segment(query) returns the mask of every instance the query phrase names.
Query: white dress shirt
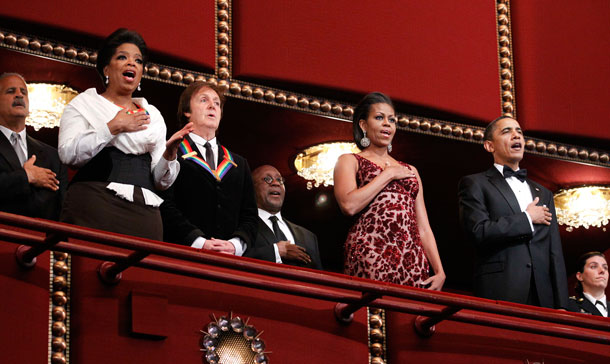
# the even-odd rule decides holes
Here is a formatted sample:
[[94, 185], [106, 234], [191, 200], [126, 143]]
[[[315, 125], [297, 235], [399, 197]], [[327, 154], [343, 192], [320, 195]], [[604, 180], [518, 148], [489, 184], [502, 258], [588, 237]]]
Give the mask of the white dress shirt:
[[[533, 198], [529, 184], [525, 181], [521, 181], [514, 176], [509, 177], [504, 179], [508, 184], [515, 195], [517, 199], [520, 208], [526, 215], [531, 228], [532, 232], [534, 232], [534, 228], [531, 217], [526, 210], [527, 206], [533, 201]], [[503, 175], [504, 166], [496, 163], [494, 163], [494, 167]]]
[[[26, 158], [26, 161], [28, 158], [26, 136], [26, 128], [25, 128], [21, 131], [16, 133], [20, 136], [18, 143], [19, 146]], [[10, 143], [11, 141], [11, 135], [13, 134], [13, 130], [10, 129], [2, 125], [0, 125], [0, 129]]]
[[[204, 145], [209, 142], [214, 156], [215, 165], [217, 168], [218, 162], [218, 151], [219, 147], [217, 141], [215, 137], [209, 141], [202, 137], [194, 133], [189, 134], [190, 137], [196, 145], [198, 150], [204, 154], [199, 156], [205, 160], [205, 149]], [[244, 243], [239, 237], [235, 237], [228, 240], [230, 242], [234, 245], [235, 249], [235, 256], [242, 256], [244, 252]], [[204, 244], [206, 240], [204, 237], [197, 237], [193, 242], [191, 246], [195, 248], [202, 249]]]
[[[284, 234], [288, 240], [291, 244], [295, 244], [295, 240], [289, 228], [283, 219], [282, 220], [281, 211], [274, 215], [270, 213], [265, 210], [258, 208], [258, 215], [262, 220], [268, 226], [271, 231], [273, 231], [273, 225], [270, 219], [271, 216], [276, 216], [278, 219], [278, 225], [280, 229]], [[277, 243], [273, 245], [276, 259], [276, 263], [283, 263], [283, 262], [279, 253], [279, 249]]]
[[204, 138], [194, 133], [190, 133], [189, 135], [193, 141], [196, 145], [198, 150], [203, 154], [199, 156], [207, 162], [205, 152], [206, 150], [204, 146], [207, 143], [209, 143], [214, 156], [214, 164], [217, 168], [218, 164], [218, 154], [219, 156], [218, 149], [219, 149], [216, 137], [208, 141]]
[[[76, 96], [66, 107], [61, 118], [58, 142], [58, 151], [60, 159], [63, 163], [73, 167], [81, 167], [106, 147], [112, 146], [124, 153], [138, 155], [150, 153], [151, 157], [151, 167], [155, 187], [160, 190], [165, 190], [174, 182], [178, 174], [180, 166], [177, 160], [169, 161], [162, 157], [165, 150], [166, 126], [161, 113], [143, 98], [133, 98], [134, 103], [147, 111], [150, 116], [150, 123], [143, 131], [120, 133], [116, 135], [112, 135], [107, 125], [122, 108], [98, 94], [95, 88], [91, 88]], [[111, 182], [106, 187], [124, 199], [133, 202], [133, 185]], [[164, 201], [153, 192], [142, 187], [145, 203], [151, 206], [158, 206]]]
[[[600, 297], [596, 298], [595, 298], [591, 295], [589, 293], [583, 292], [583, 296], [592, 303], [595, 307], [604, 317], [608, 317], [608, 311], [607, 302], [605, 294]], [[597, 301], [601, 301], [605, 307], [602, 307], [602, 305], [596, 304]]]

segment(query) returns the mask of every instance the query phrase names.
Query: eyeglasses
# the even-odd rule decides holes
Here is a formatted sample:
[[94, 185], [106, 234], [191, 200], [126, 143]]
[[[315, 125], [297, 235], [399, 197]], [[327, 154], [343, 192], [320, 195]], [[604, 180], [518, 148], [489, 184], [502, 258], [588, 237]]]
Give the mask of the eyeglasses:
[[274, 177], [269, 176], [265, 176], [263, 179], [263, 181], [270, 185], [272, 184], [274, 180], [281, 185], [284, 185], [285, 179], [282, 177], [272, 178]]

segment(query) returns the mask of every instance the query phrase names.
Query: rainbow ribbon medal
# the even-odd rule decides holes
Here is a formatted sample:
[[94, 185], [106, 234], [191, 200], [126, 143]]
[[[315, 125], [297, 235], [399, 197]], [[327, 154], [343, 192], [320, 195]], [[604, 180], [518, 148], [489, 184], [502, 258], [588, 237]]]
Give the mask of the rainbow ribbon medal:
[[184, 139], [180, 145], [180, 148], [183, 154], [182, 157], [183, 159], [192, 161], [210, 173], [215, 177], [217, 181], [221, 181], [228, 171], [233, 167], [237, 167], [237, 165], [234, 161], [231, 153], [224, 146], [220, 146], [224, 153], [224, 158], [214, 171], [205, 160], [197, 155], [197, 152], [193, 150], [190, 144], [187, 139]]

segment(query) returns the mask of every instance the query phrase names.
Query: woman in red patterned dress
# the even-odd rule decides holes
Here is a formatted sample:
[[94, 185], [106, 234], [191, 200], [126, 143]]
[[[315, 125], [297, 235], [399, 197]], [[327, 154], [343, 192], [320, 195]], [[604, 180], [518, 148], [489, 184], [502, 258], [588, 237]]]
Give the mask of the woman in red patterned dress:
[[[356, 218], [354, 225], [350, 229], [345, 245], [344, 273], [354, 276], [373, 279], [397, 284], [441, 290], [445, 280], [445, 276], [433, 233], [430, 227], [424, 202], [421, 180], [415, 167], [396, 160], [390, 156], [391, 143], [396, 131], [396, 118], [392, 102], [386, 95], [376, 92], [366, 95], [355, 109], [353, 121], [354, 140], [363, 152], [356, 154], [347, 154], [340, 157], [334, 171], [334, 191], [336, 199], [343, 213]], [[430, 276], [429, 265], [435, 274]]]

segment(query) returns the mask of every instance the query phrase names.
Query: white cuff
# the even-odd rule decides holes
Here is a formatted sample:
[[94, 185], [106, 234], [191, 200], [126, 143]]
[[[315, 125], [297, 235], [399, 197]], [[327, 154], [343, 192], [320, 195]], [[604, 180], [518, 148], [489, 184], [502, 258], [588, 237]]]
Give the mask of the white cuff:
[[202, 249], [205, 243], [206, 239], [202, 237], [197, 237], [193, 242], [191, 246], [191, 247], [199, 249]]
[[228, 241], [232, 243], [235, 247], [235, 256], [242, 256], [244, 251], [243, 244], [240, 238], [236, 237], [228, 240]]
[[530, 225], [531, 230], [532, 232], [536, 231], [534, 229], [533, 223], [531, 217], [527, 211], [524, 211], [524, 214], [525, 212], [527, 218]]
[[275, 259], [276, 263], [282, 264], [283, 262], [280, 255], [278, 245], [277, 247], [277, 243], [273, 244], [273, 245], [275, 253]]

